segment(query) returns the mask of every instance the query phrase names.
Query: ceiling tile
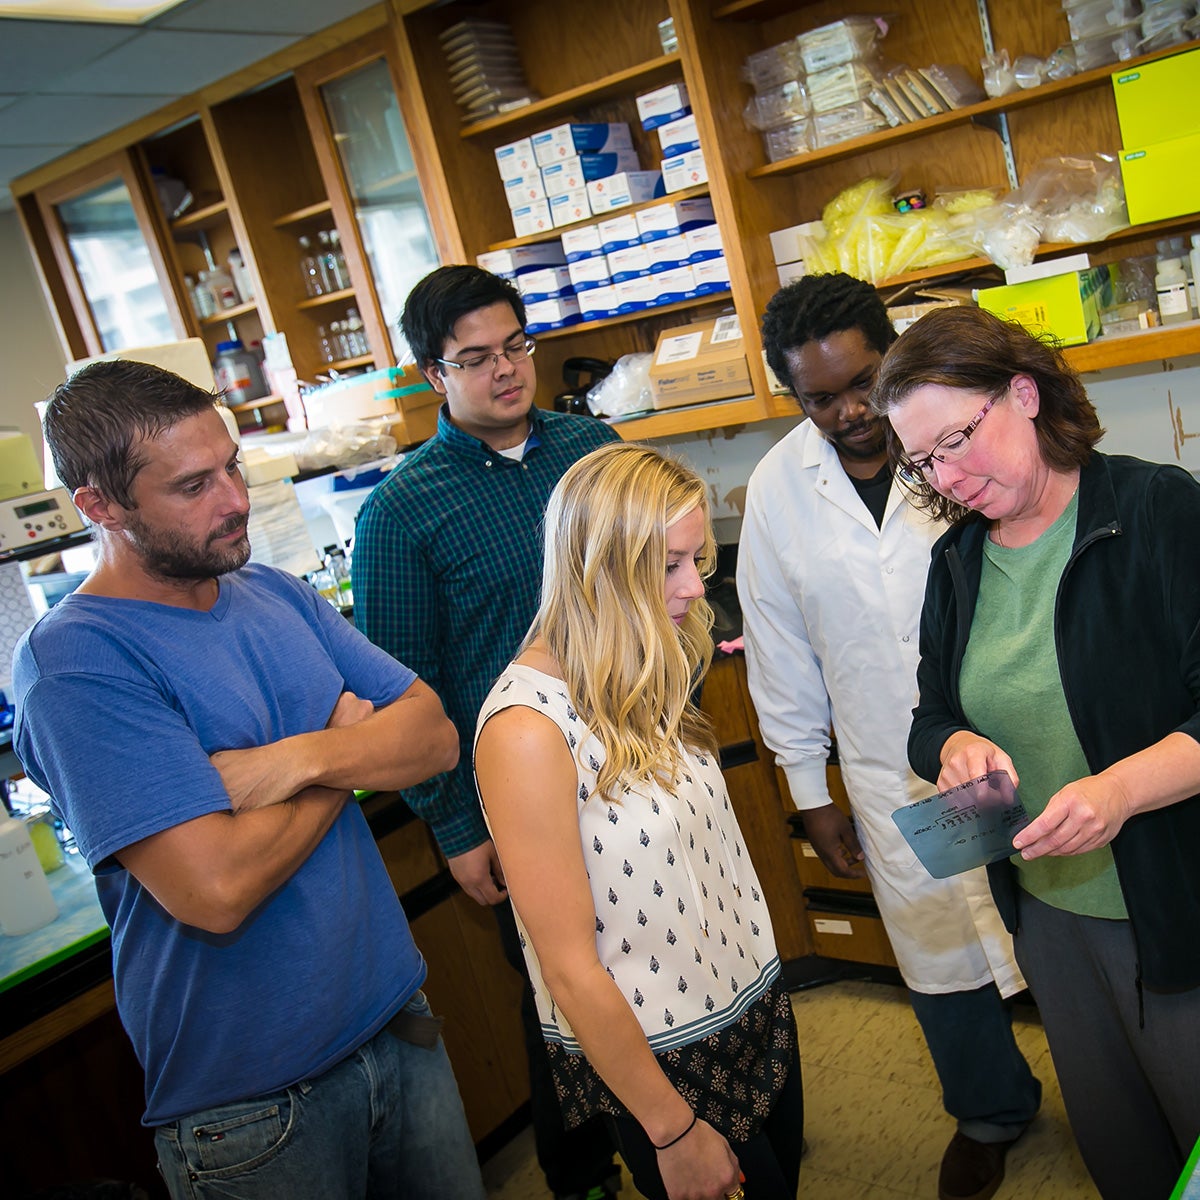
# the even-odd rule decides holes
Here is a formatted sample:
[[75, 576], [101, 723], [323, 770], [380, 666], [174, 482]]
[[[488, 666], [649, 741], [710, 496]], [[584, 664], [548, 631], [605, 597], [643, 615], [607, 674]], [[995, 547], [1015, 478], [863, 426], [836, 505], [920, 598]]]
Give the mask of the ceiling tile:
[[289, 33], [295, 35], [308, 35], [374, 5], [379, 0], [254, 0], [253, 4], [242, 0], [194, 0], [187, 5], [166, 14], [150, 23], [153, 29], [215, 30], [233, 32]]
[[80, 146], [162, 107], [174, 98], [170, 96], [29, 96], [0, 110], [0, 146], [28, 146], [68, 143], [71, 147]]
[[186, 95], [269, 56], [296, 40], [290, 35], [162, 31], [146, 30], [86, 67], [43, 82], [38, 90], [47, 93], [113, 95]]
[[137, 36], [137, 30], [127, 27], [0, 18], [0, 78], [6, 91], [26, 92], [38, 89], [51, 79], [67, 71], [73, 71], [93, 61], [109, 51]]
[[0, 179], [8, 180], [24, 174], [68, 152], [72, 147], [68, 145], [42, 145], [27, 146], [0, 146]]

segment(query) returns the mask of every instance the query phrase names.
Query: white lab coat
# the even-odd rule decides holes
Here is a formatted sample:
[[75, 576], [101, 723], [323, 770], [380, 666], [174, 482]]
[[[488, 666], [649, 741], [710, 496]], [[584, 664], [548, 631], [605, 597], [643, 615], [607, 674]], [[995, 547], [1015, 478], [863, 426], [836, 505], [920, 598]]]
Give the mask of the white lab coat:
[[798, 809], [814, 808], [830, 802], [825, 776], [831, 722], [836, 732], [841, 769], [875, 897], [905, 981], [914, 991], [937, 993], [974, 989], [993, 981], [1005, 996], [1024, 986], [982, 869], [946, 880], [933, 879], [915, 857], [890, 817], [893, 810], [937, 790], [908, 769], [906, 743], [916, 692], [919, 624], [931, 546], [943, 529], [907, 503], [899, 486], [893, 484], [880, 530], [841, 465], [834, 448], [808, 420], [791, 432], [762, 459], [750, 479], [738, 554], [738, 589], [743, 615], [749, 683], [764, 741], [776, 754]]

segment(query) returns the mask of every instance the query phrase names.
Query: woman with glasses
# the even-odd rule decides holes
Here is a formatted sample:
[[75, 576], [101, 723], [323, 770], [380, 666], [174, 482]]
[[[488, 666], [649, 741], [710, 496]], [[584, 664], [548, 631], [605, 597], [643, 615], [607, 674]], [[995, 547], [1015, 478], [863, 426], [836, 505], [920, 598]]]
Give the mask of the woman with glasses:
[[564, 1117], [569, 1127], [597, 1112], [610, 1117], [636, 1186], [650, 1200], [719, 1200], [746, 1195], [762, 1200], [795, 1200], [802, 1138], [803, 1099], [794, 1023], [767, 908], [719, 770], [714, 735], [691, 697], [712, 656], [712, 614], [703, 591], [716, 557], [705, 485], [695, 474], [648, 448], [618, 444], [596, 450], [567, 470], [548, 502], [542, 604], [517, 659], [500, 676], [480, 714], [475, 759], [479, 791], [517, 916]]
[[1181, 469], [1096, 452], [1103, 431], [1081, 382], [1054, 347], [1015, 324], [965, 306], [933, 312], [906, 331], [884, 359], [872, 406], [890, 421], [891, 452], [917, 503], [955, 523], [934, 548], [922, 620], [919, 695], [908, 746], [912, 768], [944, 789], [998, 769], [1009, 772], [1032, 822], [1014, 838], [1015, 855], [990, 868], [994, 895], [1014, 937], [1016, 956], [1040, 1009], [1071, 1123], [1086, 1164], [1105, 1200], [1166, 1200], [1200, 1132], [1200, 685], [1200, 484]]

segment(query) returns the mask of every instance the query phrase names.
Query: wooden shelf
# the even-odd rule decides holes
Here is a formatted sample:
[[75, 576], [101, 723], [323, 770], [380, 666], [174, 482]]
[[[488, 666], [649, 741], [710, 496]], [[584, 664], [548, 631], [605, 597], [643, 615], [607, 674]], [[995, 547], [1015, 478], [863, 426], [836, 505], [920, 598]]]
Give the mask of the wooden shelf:
[[219, 223], [228, 218], [229, 205], [223, 198], [214, 202], [193, 210], [169, 223], [173, 234], [203, 228]]
[[371, 353], [346, 359], [338, 360], [324, 364], [321, 368], [322, 373], [329, 370], [342, 371], [364, 366], [374, 365], [375, 359]]
[[773, 414], [766, 411], [762, 402], [757, 397], [749, 396], [639, 414], [618, 418], [607, 418], [606, 422], [626, 441], [638, 441], [649, 438], [677, 436], [684, 433], [695, 432], [760, 421]]
[[304, 310], [316, 308], [329, 304], [347, 300], [356, 300], [355, 288], [346, 288], [312, 297], [296, 304], [297, 309]]
[[764, 20], [798, 10], [810, 4], [814, 4], [817, 0], [732, 0], [716, 7], [711, 15], [718, 20], [736, 20], [741, 21]]
[[510, 239], [488, 245], [491, 251], [518, 247], [556, 239], [563, 231], [580, 228], [613, 217], [636, 213], [641, 210], [666, 203], [708, 195], [710, 190], [708, 184], [698, 186], [673, 192], [642, 202], [599, 215], [592, 215], [585, 219], [538, 233]]
[[[1057, 256], [1090, 251], [1135, 241], [1173, 235], [1194, 228], [1200, 220], [1200, 214], [1189, 214], [1183, 216], [1117, 230], [1102, 241], [1090, 243], [1052, 243], [1039, 245], [1034, 255], [1036, 261]], [[875, 285], [880, 290], [885, 291], [915, 283], [931, 283], [985, 270], [1002, 271], [990, 260], [981, 256], [917, 269], [881, 281]]]
[[682, 74], [680, 55], [676, 53], [655, 58], [509, 112], [466, 125], [459, 132], [464, 140], [502, 130], [515, 132], [523, 127], [539, 124], [551, 115], [563, 113], [608, 99], [629, 95], [636, 91], [662, 83]]
[[235, 414], [287, 403], [282, 396], [273, 394], [240, 404], [226, 406]]
[[253, 300], [229, 308], [223, 309], [213, 315], [199, 319], [199, 324], [203, 327], [211, 327], [257, 312], [257, 304]]
[[303, 223], [317, 217], [331, 214], [332, 206], [328, 199], [285, 214], [276, 219], [273, 224], [277, 228], [285, 228], [291, 225]]
[[678, 311], [683, 311], [699, 307], [711, 302], [728, 303], [731, 292], [727, 289], [720, 292], [706, 294], [689, 299], [659, 306], [653, 306], [630, 313], [588, 321], [541, 332], [531, 335], [540, 341], [560, 337], [565, 337], [643, 320]]
[[1200, 320], [1193, 321], [1120, 337], [1103, 337], [1083, 345], [1064, 348], [1064, 356], [1074, 369], [1081, 372], [1102, 370], [1108, 368], [1177, 358], [1185, 355], [1200, 354]]
[[1184, 43], [1167, 49], [1091, 70], [1071, 77], [957, 109], [876, 133], [861, 136], [751, 169], [747, 174], [752, 178], [767, 178], [794, 174], [813, 166], [832, 162], [901, 143], [942, 130], [961, 126], [1004, 113], [1008, 113], [1108, 82], [1111, 76], [1178, 53], [1194, 43]]

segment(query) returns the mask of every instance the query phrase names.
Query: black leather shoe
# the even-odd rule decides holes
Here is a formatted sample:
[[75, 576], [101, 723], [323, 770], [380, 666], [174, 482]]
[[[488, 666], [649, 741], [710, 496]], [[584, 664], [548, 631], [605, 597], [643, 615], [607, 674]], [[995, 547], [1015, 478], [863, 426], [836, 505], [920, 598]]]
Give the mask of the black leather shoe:
[[938, 1183], [938, 1200], [987, 1200], [995, 1194], [1004, 1179], [1006, 1155], [1013, 1142], [982, 1143], [960, 1132], [956, 1132], [946, 1149], [941, 1164]]

